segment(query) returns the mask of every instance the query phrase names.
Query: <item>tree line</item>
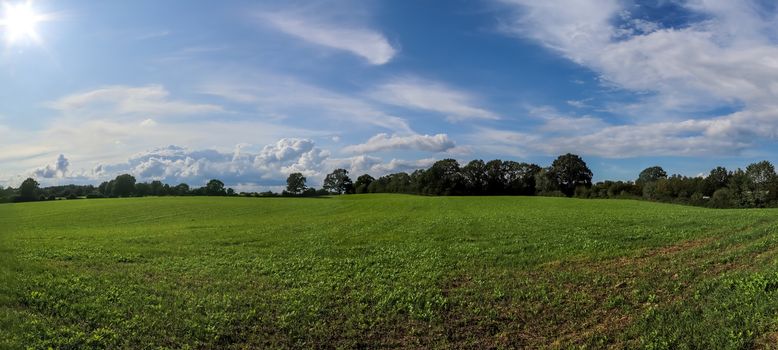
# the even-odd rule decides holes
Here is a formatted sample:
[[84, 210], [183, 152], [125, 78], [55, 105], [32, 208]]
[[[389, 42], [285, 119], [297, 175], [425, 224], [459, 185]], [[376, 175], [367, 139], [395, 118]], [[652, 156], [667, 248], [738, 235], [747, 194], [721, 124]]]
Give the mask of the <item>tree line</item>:
[[399, 172], [375, 178], [368, 174], [359, 175], [353, 182], [346, 169], [337, 169], [326, 176], [321, 189], [308, 187], [306, 177], [301, 173], [289, 174], [284, 192], [238, 193], [218, 179], [210, 180], [205, 186], [192, 188], [186, 183], [171, 186], [160, 181], [138, 182], [132, 175], [123, 174], [96, 187], [71, 185], [41, 188], [36, 180], [28, 178], [17, 188], [0, 188], [0, 201], [30, 201], [60, 199], [159, 196], [235, 196], [258, 197], [291, 196], [317, 196], [335, 194], [392, 193], [444, 196], [455, 195], [459, 196], [478, 195], [561, 196], [583, 198], [611, 198], [640, 199], [721, 208], [778, 207], [778, 176], [773, 165], [767, 161], [750, 164], [744, 169], [729, 170], [723, 167], [715, 167], [706, 176], [690, 177], [675, 174], [669, 176], [663, 168], [655, 166], [644, 169], [634, 181], [606, 181], [592, 183], [593, 174], [581, 156], [569, 153], [558, 157], [547, 167], [521, 162], [496, 160], [486, 161], [476, 159], [462, 166], [455, 159], [445, 159], [435, 162], [430, 168], [417, 170], [411, 173]]

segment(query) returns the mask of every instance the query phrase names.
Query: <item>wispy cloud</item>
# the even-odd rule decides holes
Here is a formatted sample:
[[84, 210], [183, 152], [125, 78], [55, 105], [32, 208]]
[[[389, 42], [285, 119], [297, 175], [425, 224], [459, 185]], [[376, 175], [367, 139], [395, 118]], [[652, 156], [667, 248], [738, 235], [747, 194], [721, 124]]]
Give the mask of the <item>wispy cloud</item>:
[[262, 22], [280, 31], [313, 44], [346, 51], [363, 58], [373, 65], [382, 65], [387, 63], [396, 55], [397, 51], [388, 41], [383, 34], [368, 28], [346, 27], [333, 23], [326, 23], [322, 20], [311, 16], [302, 16], [298, 13], [286, 12], [276, 12], [272, 13], [261, 13], [257, 16]]
[[168, 30], [160, 30], [156, 31], [151, 31], [140, 34], [135, 37], [135, 40], [146, 40], [162, 38], [171, 35], [172, 32]]
[[[756, 1], [719, 1], [707, 0], [678, 2], [678, 6], [706, 20], [688, 22], [681, 26], [671, 26], [632, 17], [629, 11], [631, 2], [614, 0], [594, 1], [563, 1], [499, 0], [515, 10], [512, 17], [502, 17], [501, 28], [509, 33], [536, 41], [557, 53], [596, 72], [604, 84], [639, 94], [639, 102], [625, 102], [610, 107], [608, 112], [636, 122], [623, 125], [605, 125], [599, 118], [587, 116], [572, 120], [553, 118], [548, 120], [546, 132], [569, 125], [589, 125], [588, 130], [578, 130], [566, 138], [555, 138], [547, 134], [543, 147], [534, 148], [548, 152], [577, 149], [593, 154], [610, 157], [738, 154], [757, 145], [759, 140], [776, 139], [778, 89], [775, 84], [778, 75], [778, 45], [775, 40], [776, 11]], [[705, 112], [717, 107], [729, 107], [740, 111], [732, 114], [712, 116]], [[577, 101], [569, 101], [571, 106], [584, 107]]]
[[390, 130], [396, 133], [409, 134], [414, 133], [406, 119], [389, 113], [379, 108], [374, 104], [364, 99], [318, 87], [295, 78], [270, 74], [248, 74], [244, 77], [231, 79], [219, 78], [201, 85], [199, 89], [201, 93], [217, 96], [228, 100], [245, 104], [253, 104], [265, 111], [275, 115], [289, 115], [298, 120], [315, 118], [319, 123], [323, 119], [332, 120], [341, 123], [347, 123], [350, 127], [371, 126]]
[[370, 95], [375, 99], [385, 103], [408, 108], [433, 112], [445, 115], [447, 120], [454, 122], [472, 119], [496, 120], [501, 118], [496, 114], [476, 105], [477, 98], [469, 93], [446, 85], [442, 83], [416, 78], [400, 78], [380, 86]]
[[104, 114], [122, 115], [133, 114], [139, 114], [159, 116], [174, 115], [188, 115], [219, 112], [225, 112], [221, 106], [210, 104], [194, 103], [171, 99], [168, 91], [162, 85], [151, 85], [142, 87], [120, 86], [110, 86], [63, 97], [46, 105], [51, 108], [66, 113], [79, 113], [98, 110]]

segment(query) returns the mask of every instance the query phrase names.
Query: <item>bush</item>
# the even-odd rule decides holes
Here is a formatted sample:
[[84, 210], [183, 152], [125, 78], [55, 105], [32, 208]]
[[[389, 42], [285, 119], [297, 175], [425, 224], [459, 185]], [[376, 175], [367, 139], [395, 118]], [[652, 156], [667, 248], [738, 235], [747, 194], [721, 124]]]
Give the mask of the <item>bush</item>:
[[731, 208], [733, 205], [733, 197], [731, 191], [727, 188], [722, 188], [715, 191], [712, 196], [710, 202], [710, 206], [716, 208]]

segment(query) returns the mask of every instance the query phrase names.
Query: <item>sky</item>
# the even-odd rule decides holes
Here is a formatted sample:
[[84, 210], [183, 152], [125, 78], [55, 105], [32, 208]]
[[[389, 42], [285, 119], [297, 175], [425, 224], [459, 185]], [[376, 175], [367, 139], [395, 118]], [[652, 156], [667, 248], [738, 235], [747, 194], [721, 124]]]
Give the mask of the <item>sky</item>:
[[778, 161], [778, 10], [771, 0], [683, 0], [501, 0], [181, 1], [0, 0], [0, 186], [15, 186], [32, 176], [44, 185], [95, 184], [128, 172], [141, 181], [185, 182], [196, 187], [214, 177], [239, 190], [279, 189], [290, 172], [302, 172], [314, 187], [334, 168], [346, 168], [354, 177], [367, 172], [373, 176], [428, 167], [438, 159], [455, 158], [463, 164], [473, 159], [498, 159], [550, 164], [556, 156], [570, 152], [583, 156], [597, 179], [632, 180], [647, 166], [662, 165], [667, 172], [697, 177], [718, 165], [735, 168], [760, 160]]

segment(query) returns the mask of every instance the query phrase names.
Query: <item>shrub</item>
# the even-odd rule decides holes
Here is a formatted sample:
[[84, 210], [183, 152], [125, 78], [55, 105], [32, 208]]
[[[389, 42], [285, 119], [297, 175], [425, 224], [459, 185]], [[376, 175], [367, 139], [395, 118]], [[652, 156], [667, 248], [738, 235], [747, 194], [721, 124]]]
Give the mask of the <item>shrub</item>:
[[733, 197], [731, 191], [727, 188], [721, 188], [714, 192], [710, 202], [710, 206], [716, 208], [729, 208], [733, 206]]

